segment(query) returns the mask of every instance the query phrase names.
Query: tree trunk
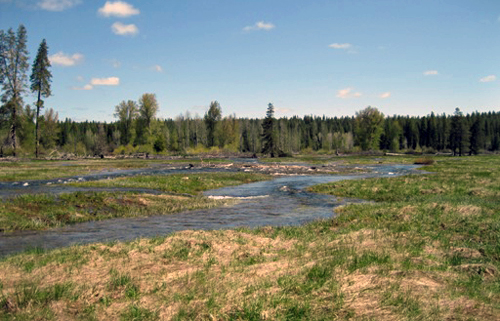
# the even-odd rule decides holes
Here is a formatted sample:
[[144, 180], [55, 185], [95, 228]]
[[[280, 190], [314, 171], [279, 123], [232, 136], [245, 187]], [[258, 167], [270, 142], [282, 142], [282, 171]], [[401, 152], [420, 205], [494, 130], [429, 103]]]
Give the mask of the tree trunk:
[[12, 116], [11, 135], [13, 151], [13, 156], [16, 157], [16, 150], [17, 146], [16, 141], [17, 121], [17, 95], [14, 95], [13, 100], [12, 108], [13, 108], [12, 112]]
[[36, 149], [35, 153], [37, 159], [39, 155], [39, 116], [41, 100], [41, 90], [39, 90], [38, 93], [37, 107], [36, 120], [35, 138], [36, 140]]

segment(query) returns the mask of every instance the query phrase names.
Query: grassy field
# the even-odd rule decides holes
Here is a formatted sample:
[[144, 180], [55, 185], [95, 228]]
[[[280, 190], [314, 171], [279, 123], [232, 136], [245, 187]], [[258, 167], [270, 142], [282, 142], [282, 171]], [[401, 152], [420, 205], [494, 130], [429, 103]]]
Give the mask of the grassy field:
[[[126, 192], [80, 192], [57, 195], [36, 194], [32, 195], [23, 195], [0, 202], [0, 230], [6, 231], [23, 230], [38, 230], [61, 226], [74, 223], [123, 217], [131, 217], [168, 214], [181, 211], [213, 207], [227, 204], [228, 201], [215, 200], [200, 196], [200, 192], [225, 186], [232, 186], [261, 180], [270, 179], [266, 175], [239, 173], [207, 173], [203, 174], [187, 175], [141, 176], [83, 183], [76, 186], [124, 187], [157, 189], [161, 191], [180, 194], [178, 195], [157, 195]], [[189, 197], [180, 193], [193, 195], [197, 197]]]
[[0, 319], [9, 320], [271, 320], [500, 320], [500, 157], [486, 156], [441, 159], [427, 170], [434, 173], [429, 175], [340, 182], [314, 187], [314, 191], [344, 196], [371, 199], [377, 203], [350, 205], [339, 210], [337, 218], [310, 223], [304, 226], [214, 231], [187, 231], [152, 239], [142, 239], [126, 243], [98, 244], [59, 249], [47, 252], [38, 249], [3, 259], [0, 263]]

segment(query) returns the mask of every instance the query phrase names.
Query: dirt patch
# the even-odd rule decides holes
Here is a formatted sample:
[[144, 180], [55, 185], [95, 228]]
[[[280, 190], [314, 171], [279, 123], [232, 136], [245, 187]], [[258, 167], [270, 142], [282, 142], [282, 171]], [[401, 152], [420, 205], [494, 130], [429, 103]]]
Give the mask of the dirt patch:
[[471, 205], [467, 205], [463, 206], [459, 206], [457, 207], [457, 211], [460, 215], [465, 216], [467, 216], [478, 215], [482, 213], [482, 209], [479, 207]]
[[465, 265], [460, 265], [455, 268], [458, 270], [473, 275], [475, 274], [483, 276], [487, 278], [489, 277], [493, 277], [497, 275], [498, 275], [498, 271], [496, 267], [492, 265], [486, 264], [463, 264]]
[[453, 255], [458, 255], [464, 258], [470, 259], [474, 259], [481, 258], [482, 256], [482, 254], [477, 250], [468, 248], [464, 248], [458, 247], [460, 248], [451, 248], [452, 254]]

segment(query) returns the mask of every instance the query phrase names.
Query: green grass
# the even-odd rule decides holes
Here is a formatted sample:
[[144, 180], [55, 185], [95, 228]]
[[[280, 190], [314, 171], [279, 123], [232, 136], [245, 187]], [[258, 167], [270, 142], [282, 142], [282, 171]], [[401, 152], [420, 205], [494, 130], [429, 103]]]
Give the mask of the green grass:
[[214, 189], [227, 186], [231, 186], [269, 179], [271, 177], [263, 174], [237, 173], [204, 173], [202, 174], [193, 174], [155, 175], [127, 177], [77, 183], [72, 183], [73, 186], [90, 187], [111, 187], [134, 188], [145, 188], [154, 189], [166, 192], [190, 194], [195, 195], [207, 190]]
[[39, 230], [88, 221], [93, 221], [123, 217], [133, 217], [173, 213], [181, 211], [218, 206], [227, 202], [200, 197], [194, 198], [186, 198], [164, 197], [127, 192], [76, 192], [57, 196], [51, 195], [23, 195], [0, 203], [0, 229], [5, 231], [24, 230]]

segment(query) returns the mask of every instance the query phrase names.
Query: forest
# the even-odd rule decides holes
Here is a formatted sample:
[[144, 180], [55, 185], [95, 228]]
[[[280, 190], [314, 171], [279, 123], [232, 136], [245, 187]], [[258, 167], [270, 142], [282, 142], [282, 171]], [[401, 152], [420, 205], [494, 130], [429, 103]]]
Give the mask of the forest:
[[[173, 119], [161, 119], [157, 117], [160, 107], [154, 93], [145, 93], [135, 101], [131, 100], [119, 102], [114, 106], [109, 106], [110, 110], [114, 109], [116, 121], [110, 123], [93, 121], [77, 122], [70, 119], [60, 120], [57, 111], [47, 107], [42, 115], [46, 99], [50, 98], [52, 78], [48, 56], [48, 46], [45, 40], [41, 42], [28, 79], [29, 67], [26, 30], [22, 24], [17, 30], [0, 31], [0, 81], [1, 89], [0, 126], [0, 156], [39, 156], [46, 157], [56, 155], [93, 156], [97, 155], [170, 154], [236, 153], [267, 154], [278, 156], [312, 152], [325, 153], [350, 153], [376, 151], [422, 153], [451, 153], [461, 155], [494, 152], [500, 150], [500, 114], [496, 112], [464, 114], [457, 107], [453, 113], [437, 115], [432, 112], [428, 115], [415, 117], [395, 115], [386, 116], [374, 107], [368, 106], [350, 117], [305, 116], [274, 118], [274, 105], [269, 104], [265, 118], [259, 119], [241, 118], [234, 115], [223, 116], [223, 109], [217, 101], [212, 101], [203, 117], [186, 112]], [[31, 105], [24, 102], [27, 97], [36, 99]]]

